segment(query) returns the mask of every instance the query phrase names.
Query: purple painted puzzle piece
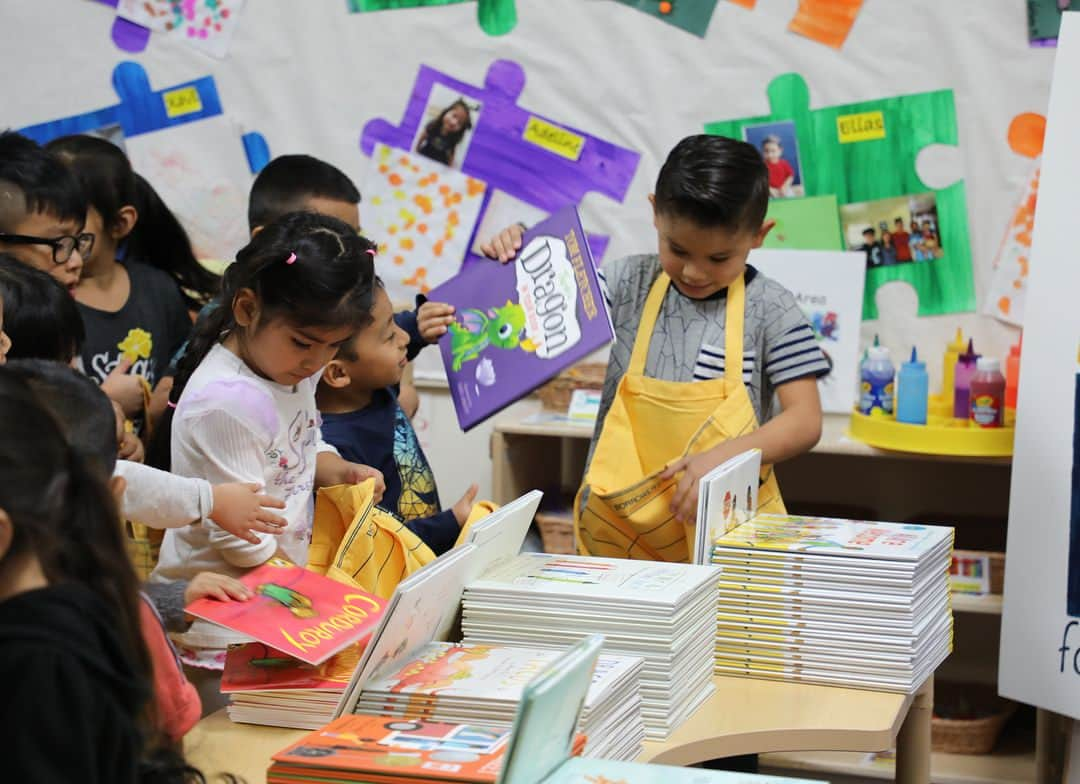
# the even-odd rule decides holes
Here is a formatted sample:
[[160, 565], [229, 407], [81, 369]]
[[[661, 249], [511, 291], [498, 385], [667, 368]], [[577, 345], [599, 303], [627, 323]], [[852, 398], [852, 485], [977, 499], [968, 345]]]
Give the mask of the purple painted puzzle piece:
[[[525, 83], [525, 72], [515, 61], [497, 60], [488, 68], [483, 87], [476, 87], [427, 66], [421, 66], [401, 124], [394, 126], [380, 118], [365, 124], [360, 147], [369, 158], [376, 144], [383, 143], [395, 148], [410, 151], [422, 123], [433, 87], [440, 84], [461, 96], [482, 104], [461, 169], [464, 173], [488, 183], [484, 211], [494, 191], [499, 190], [552, 214], [568, 204], [579, 205], [588, 192], [598, 192], [618, 202], [624, 200], [640, 160], [640, 154], [520, 107], [516, 103]], [[532, 119], [581, 138], [576, 160], [558, 154], [525, 138], [526, 129]], [[607, 237], [589, 237], [595, 258], [599, 258], [607, 243]]]

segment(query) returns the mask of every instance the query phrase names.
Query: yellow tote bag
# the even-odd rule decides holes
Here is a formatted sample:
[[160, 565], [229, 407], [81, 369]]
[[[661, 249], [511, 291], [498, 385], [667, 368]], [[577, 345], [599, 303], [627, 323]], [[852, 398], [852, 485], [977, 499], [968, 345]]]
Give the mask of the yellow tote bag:
[[[587, 473], [575, 504], [575, 535], [579, 553], [594, 556], [687, 562], [691, 555], [692, 527], [687, 528], [675, 520], [669, 508], [677, 485], [676, 479], [661, 481], [658, 476], [674, 459], [708, 450], [719, 444], [753, 431], [759, 427], [750, 397], [742, 381], [745, 284], [742, 276], [728, 288], [725, 323], [725, 377], [708, 381], [674, 382], [647, 377], [644, 373], [649, 344], [671, 278], [662, 271], [650, 290], [639, 324], [629, 367], [620, 382], [608, 412]], [[785, 513], [772, 466], [762, 466], [759, 512]]]
[[[373, 503], [374, 480], [370, 479], [360, 484], [328, 487], [318, 490], [307, 568], [342, 583], [354, 586], [387, 599], [401, 580], [436, 558], [428, 546], [397, 518]], [[473, 523], [491, 513], [498, 506], [486, 501], [475, 504], [459, 537], [459, 544]]]

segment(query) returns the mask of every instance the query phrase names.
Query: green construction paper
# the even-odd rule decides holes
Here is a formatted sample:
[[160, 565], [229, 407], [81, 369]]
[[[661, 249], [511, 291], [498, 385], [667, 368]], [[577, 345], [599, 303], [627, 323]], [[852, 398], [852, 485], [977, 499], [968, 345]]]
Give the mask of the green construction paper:
[[660, 11], [660, 0], [615, 0], [618, 2], [649, 14], [658, 19], [699, 37], [704, 38], [715, 8], [718, 0], [671, 0], [671, 11], [665, 14]]
[[[485, 33], [492, 36], [499, 36], [511, 32], [517, 23], [515, 0], [479, 0], [478, 21]], [[348, 10], [353, 13], [460, 4], [471, 0], [347, 0]]]
[[771, 199], [766, 217], [777, 222], [763, 242], [763, 248], [791, 250], [841, 250], [845, 248], [842, 241], [837, 199], [834, 195], [786, 199]]
[[[1058, 38], [1062, 15], [1057, 0], [1027, 0], [1028, 29], [1029, 41], [1033, 43], [1042, 42]], [[1080, 10], [1080, 0], [1071, 0], [1067, 10], [1074, 11]]]
[[[864, 315], [866, 321], [878, 318], [875, 294], [881, 285], [894, 280], [907, 281], [919, 295], [919, 316], [974, 311], [975, 297], [964, 182], [960, 181], [936, 191], [919, 180], [915, 163], [920, 150], [933, 144], [958, 145], [958, 137], [954, 99], [950, 89], [810, 110], [808, 85], [799, 74], [785, 74], [774, 79], [767, 88], [772, 115], [706, 124], [705, 132], [741, 139], [744, 126], [787, 121], [795, 122], [803, 183], [806, 196], [835, 195], [839, 205], [931, 192], [935, 194], [944, 257], [930, 262], [901, 264], [867, 270]], [[882, 112], [885, 138], [840, 144], [837, 118], [866, 112]]]

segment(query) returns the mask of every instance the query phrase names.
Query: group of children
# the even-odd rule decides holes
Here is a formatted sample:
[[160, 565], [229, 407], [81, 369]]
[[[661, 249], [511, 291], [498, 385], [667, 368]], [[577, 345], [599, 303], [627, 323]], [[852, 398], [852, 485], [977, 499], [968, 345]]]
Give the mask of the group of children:
[[[219, 278], [200, 266], [181, 227], [117, 147], [93, 137], [66, 137], [42, 147], [15, 133], [0, 134], [0, 362], [0, 410], [7, 428], [0, 452], [0, 673], [12, 685], [0, 713], [16, 740], [8, 766], [27, 780], [196, 781], [175, 744], [200, 716], [222, 704], [218, 688], [228, 636], [218, 627], [185, 618], [182, 608], [198, 597], [241, 602], [250, 594], [236, 578], [275, 556], [306, 564], [315, 491], [321, 487], [370, 481], [375, 496], [437, 554], [452, 547], [477, 495], [475, 485], [448, 509], [441, 505], [433, 475], [409, 421], [416, 404], [400, 381], [410, 359], [446, 333], [454, 308], [433, 301], [396, 314], [378, 276], [377, 244], [360, 234], [359, 193], [343, 172], [310, 156], [284, 156], [269, 163], [253, 182], [249, 208], [251, 239]], [[637, 526], [632, 509], [612, 516], [593, 474], [596, 463], [611, 463], [611, 433], [634, 425], [628, 388], [644, 377], [676, 403], [708, 389], [710, 411], [675, 449], [658, 444], [654, 477], [663, 488], [666, 520], [693, 524], [698, 478], [734, 454], [757, 447], [768, 464], [792, 457], [817, 443], [822, 419], [815, 380], [828, 366], [791, 294], [746, 263], [767, 234], [768, 171], [754, 146], [719, 137], [693, 135], [672, 149], [651, 196], [659, 252], [609, 263], [603, 271], [616, 334], [586, 481], [593, 520], [578, 531], [583, 552], [599, 552], [605, 526]], [[165, 530], [157, 567], [141, 587], [124, 549], [122, 518]], [[489, 257], [508, 262], [521, 247], [522, 227], [510, 226], [482, 246]], [[714, 421], [725, 436], [696, 441], [695, 433]], [[79, 754], [50, 753], [76, 743]], [[178, 643], [178, 659], [162, 629]], [[728, 358], [740, 366], [726, 375]]]

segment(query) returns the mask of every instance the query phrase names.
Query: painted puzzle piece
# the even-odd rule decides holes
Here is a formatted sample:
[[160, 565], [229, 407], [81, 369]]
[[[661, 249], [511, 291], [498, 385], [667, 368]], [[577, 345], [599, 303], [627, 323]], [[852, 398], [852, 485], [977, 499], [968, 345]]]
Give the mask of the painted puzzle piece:
[[1023, 326], [1025, 311], [1031, 247], [1046, 121], [1044, 116], [1026, 112], [1014, 118], [1010, 126], [1008, 138], [1011, 149], [1018, 154], [1031, 159], [1031, 168], [1010, 219], [994, 262], [994, 270], [983, 312], [1013, 325]]
[[615, 0], [618, 2], [649, 14], [660, 20], [700, 37], [704, 38], [718, 0]]
[[[148, 30], [172, 37], [218, 58], [224, 58], [228, 52], [245, 0], [118, 0], [115, 4], [118, 19]], [[117, 29], [114, 25], [114, 42]]]
[[[863, 4], [863, 0], [800, 0], [796, 13], [788, 27], [790, 31], [831, 47], [839, 49], [845, 41]], [[735, 4], [751, 11], [755, 8], [756, 0], [730, 0]]]
[[230, 258], [246, 235], [245, 213], [250, 174], [264, 166], [269, 154], [265, 139], [255, 132], [241, 136], [224, 115], [213, 77], [206, 77], [154, 91], [146, 72], [137, 62], [121, 62], [113, 71], [112, 82], [121, 102], [100, 109], [22, 128], [21, 132], [42, 144], [61, 136], [120, 127], [132, 165], [151, 182], [189, 230], [197, 251], [211, 258]]
[[[477, 16], [480, 27], [490, 36], [501, 36], [513, 30], [517, 21], [515, 0], [478, 0]], [[431, 7], [458, 4], [473, 0], [347, 0], [349, 12], [358, 13], [408, 8]]]
[[929, 260], [873, 265], [867, 271], [864, 319], [877, 319], [876, 289], [893, 280], [909, 282], [919, 294], [919, 316], [973, 311], [975, 300], [964, 181], [935, 190], [923, 183], [916, 172], [917, 159], [922, 149], [935, 144], [956, 146], [958, 142], [955, 105], [951, 89], [875, 100], [811, 110], [807, 82], [797, 74], [785, 74], [771, 81], [768, 90], [771, 115], [706, 124], [705, 132], [742, 139], [747, 127], [794, 123], [806, 196], [835, 195], [839, 202], [846, 246], [858, 248], [860, 227], [853, 218], [845, 224], [845, 215], [874, 215], [863, 226], [877, 230], [882, 222], [891, 230], [901, 201], [907, 200], [911, 206], [902, 208], [907, 221], [917, 214], [928, 224], [927, 243], [913, 243], [912, 255], [922, 255], [924, 246]]
[[[508, 60], [496, 60], [489, 68], [482, 87], [473, 86], [427, 66], [421, 66], [401, 124], [395, 126], [379, 118], [364, 125], [360, 149], [369, 157], [380, 142], [399, 150], [413, 151], [434, 89], [439, 88], [479, 106], [469, 144], [459, 165], [462, 173], [487, 184], [480, 218], [491, 205], [493, 196], [500, 192], [549, 214], [568, 204], [580, 204], [587, 194], [594, 191], [620, 203], [625, 197], [640, 160], [640, 154], [520, 107], [516, 103], [525, 83], [525, 73], [519, 64]], [[589, 237], [595, 259], [602, 256], [608, 237]]]

